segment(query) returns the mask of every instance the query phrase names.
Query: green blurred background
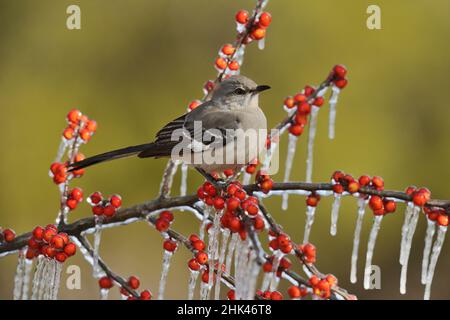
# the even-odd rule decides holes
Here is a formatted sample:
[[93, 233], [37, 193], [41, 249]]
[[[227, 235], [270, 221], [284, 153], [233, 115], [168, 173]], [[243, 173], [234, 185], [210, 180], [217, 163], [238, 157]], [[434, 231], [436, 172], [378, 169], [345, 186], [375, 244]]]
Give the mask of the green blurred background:
[[[49, 165], [55, 156], [67, 111], [76, 106], [99, 123], [98, 134], [81, 152], [91, 155], [114, 148], [149, 141], [162, 125], [184, 112], [188, 101], [200, 97], [203, 82], [214, 77], [213, 62], [220, 45], [235, 38], [234, 14], [238, 9], [254, 7], [254, 1], [196, 0], [64, 1], [0, 0], [0, 106], [3, 114], [0, 119], [1, 151], [0, 225], [10, 227], [21, 233], [54, 221], [58, 208], [58, 191], [47, 175]], [[402, 189], [411, 184], [430, 187], [435, 198], [450, 198], [448, 187], [450, 152], [449, 30], [450, 1], [375, 1], [382, 9], [382, 30], [369, 31], [366, 27], [366, 7], [374, 1], [319, 1], [271, 1], [267, 8], [273, 16], [264, 51], [259, 51], [253, 43], [247, 51], [243, 73], [262, 83], [271, 85], [273, 89], [263, 95], [261, 103], [272, 127], [285, 115], [281, 106], [285, 96], [296, 92], [306, 84], [318, 84], [336, 63], [344, 63], [349, 69], [349, 84], [341, 96], [337, 116], [336, 140], [327, 139], [328, 108], [324, 107], [319, 116], [318, 136], [315, 148], [314, 181], [327, 181], [335, 168], [357, 175], [365, 173], [384, 177], [388, 189]], [[321, 203], [312, 232], [312, 242], [318, 246], [318, 266], [322, 271], [335, 273], [343, 286], [363, 299], [421, 299], [420, 270], [425, 222], [422, 216], [414, 240], [408, 275], [408, 293], [404, 296], [399, 294], [400, 267], [398, 262], [403, 206], [384, 220], [373, 262], [382, 268], [381, 290], [363, 291], [361, 281], [354, 285], [349, 284], [350, 257], [356, 213], [356, 200], [344, 199], [336, 238], [329, 235], [331, 200], [327, 199]], [[162, 249], [160, 235], [142, 222], [104, 231], [101, 254], [115, 271], [125, 276], [133, 274], [140, 277], [144, 287], [157, 293], [161, 267]], [[127, 159], [95, 167], [76, 183], [88, 193], [99, 190], [106, 194], [121, 193], [125, 207], [155, 197], [166, 161]], [[302, 240], [305, 214], [304, 198], [291, 197], [289, 212], [280, 210], [281, 199], [277, 197], [266, 202], [276, 218], [297, 241]], [[184, 248], [176, 253], [169, 275], [166, 297], [186, 299], [188, 276], [186, 262], [190, 255]], [[61, 288], [60, 299], [93, 299], [98, 297], [97, 282], [90, 276], [91, 270], [79, 253], [66, 264], [78, 264], [82, 271], [82, 290], [71, 290]], [[449, 279], [450, 249], [446, 243], [439, 260], [432, 289], [432, 298], [450, 299]], [[11, 299], [16, 255], [0, 259], [0, 299]], [[306, 135], [300, 139], [292, 178], [298, 180], [305, 178]], [[82, 30], [66, 29], [66, 7], [71, 4], [81, 5]], [[179, 213], [173, 227], [186, 234], [197, 232], [198, 224], [189, 213]], [[370, 221], [367, 215], [363, 229], [358, 275], [361, 280]], [[201, 181], [199, 175], [190, 171], [189, 191], [194, 191]], [[71, 215], [73, 219], [91, 215], [86, 203]], [[284, 160], [287, 145], [285, 136], [280, 154]], [[176, 178], [174, 192], [178, 193], [179, 177]], [[115, 289], [112, 297], [119, 298]]]

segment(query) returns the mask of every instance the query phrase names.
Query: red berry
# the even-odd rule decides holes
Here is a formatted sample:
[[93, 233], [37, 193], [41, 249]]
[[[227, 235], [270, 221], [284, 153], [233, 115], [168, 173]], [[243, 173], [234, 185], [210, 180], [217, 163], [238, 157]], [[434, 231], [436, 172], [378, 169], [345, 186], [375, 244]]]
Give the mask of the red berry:
[[70, 191], [70, 198], [71, 198], [79, 202], [82, 200], [83, 194], [82, 190], [79, 188], [75, 188]]
[[299, 287], [297, 286], [290, 286], [287, 291], [290, 297], [294, 299], [294, 298], [298, 298], [301, 297], [301, 292]]
[[247, 206], [246, 210], [248, 214], [252, 216], [256, 216], [258, 213], [258, 207], [255, 205], [251, 204]]
[[272, 20], [271, 14], [267, 12], [263, 12], [259, 17], [259, 21], [258, 22], [260, 26], [265, 28], [269, 26]]
[[66, 261], [67, 257], [67, 255], [63, 252], [59, 252], [55, 254], [55, 258], [58, 262], [62, 263]]
[[373, 211], [382, 209], [383, 207], [383, 201], [381, 197], [374, 195], [370, 197], [369, 201], [369, 205], [370, 207]]
[[290, 128], [289, 126], [289, 131], [292, 135], [296, 136], [300, 136], [303, 133], [304, 127], [300, 125], [296, 124], [291, 124]]
[[215, 65], [218, 69], [223, 70], [227, 67], [227, 62], [224, 58], [218, 57], [215, 61]]
[[46, 228], [44, 231], [43, 236], [43, 240], [48, 243], [50, 243], [51, 239], [55, 236], [57, 232], [52, 228]]
[[113, 207], [118, 208], [122, 205], [122, 199], [120, 195], [112, 195], [110, 198], [110, 202]]
[[94, 193], [90, 195], [89, 200], [90, 198], [91, 203], [96, 204], [97, 204], [103, 200], [103, 198], [100, 192], [94, 192]]
[[53, 236], [50, 242], [51, 245], [56, 249], [60, 249], [64, 248], [64, 241], [62, 237], [58, 235], [54, 235], [56, 236]]
[[235, 47], [234, 49], [233, 45], [229, 44], [225, 44], [221, 49], [221, 52], [225, 55], [229, 56], [233, 54], [235, 51]]
[[38, 226], [34, 228], [32, 233], [34, 238], [38, 240], [42, 240], [44, 231], [44, 228], [43, 228], [39, 226]]
[[191, 110], [191, 111], [198, 107], [198, 106], [202, 104], [203, 103], [199, 100], [194, 100], [190, 102], [188, 106], [189, 110]]
[[231, 197], [227, 199], [226, 204], [228, 210], [233, 211], [237, 209], [240, 205], [240, 201], [236, 198], [235, 197]]
[[217, 197], [215, 198], [213, 203], [216, 210], [220, 210], [224, 208], [225, 206], [225, 202], [223, 198], [221, 197]]
[[335, 86], [339, 88], [340, 89], [341, 89], [345, 88], [348, 82], [346, 79], [337, 79], [339, 80], [334, 80], [334, 82]]
[[334, 193], [339, 194], [343, 193], [344, 192], [344, 188], [341, 184], [337, 183], [339, 184], [334, 184], [332, 187]]
[[237, 190], [236, 190], [235, 194], [234, 194], [236, 198], [237, 198], [242, 201], [243, 200], [244, 200], [246, 196], [246, 192], [244, 190], [240, 189], [239, 189]]
[[163, 232], [167, 231], [168, 230], [170, 226], [170, 222], [167, 220], [163, 218], [158, 218], [155, 223], [155, 226], [158, 231]]
[[85, 129], [80, 130], [79, 135], [82, 140], [86, 142], [90, 140], [92, 135], [92, 134], [88, 129], [84, 128]]
[[198, 239], [200, 240], [197, 240], [193, 242], [192, 241], [192, 245], [196, 250], [201, 251], [205, 249], [205, 244], [202, 240]]
[[381, 177], [377, 176], [374, 176], [372, 179], [372, 183], [376, 188], [378, 190], [383, 190], [384, 186], [384, 181]]
[[281, 293], [277, 291], [275, 291], [270, 294], [270, 299], [273, 300], [283, 300], [283, 297]]
[[190, 242], [192, 243], [197, 241], [201, 239], [197, 236], [199, 235], [193, 234], [192, 233], [189, 237]]
[[231, 289], [231, 290], [228, 291], [227, 296], [229, 300], [235, 300], [235, 291]]
[[28, 241], [28, 247], [34, 249], [39, 249], [40, 245], [35, 238], [30, 238]]
[[97, 206], [92, 207], [92, 211], [94, 215], [103, 215], [104, 209], [101, 205], [97, 205]]
[[351, 194], [358, 192], [360, 187], [360, 186], [359, 182], [353, 181], [348, 184], [348, 192], [353, 193]]
[[260, 40], [264, 38], [266, 33], [266, 29], [262, 28], [254, 28], [251, 33], [251, 37], [256, 40]]
[[189, 268], [193, 271], [197, 271], [199, 270], [201, 266], [200, 265], [195, 258], [191, 258], [193, 259], [189, 260], [188, 264]]
[[249, 14], [248, 11], [244, 10], [241, 10], [237, 12], [235, 18], [237, 22], [241, 24], [245, 24], [247, 23], [249, 18]]
[[67, 207], [71, 210], [73, 210], [77, 207], [78, 203], [78, 201], [74, 199], [68, 199], [66, 202]]
[[114, 215], [116, 211], [116, 208], [112, 205], [107, 205], [107, 206], [103, 208], [103, 215], [108, 216], [106, 217], [110, 217]]
[[259, 216], [256, 216], [254, 220], [254, 229], [256, 230], [260, 230], [264, 229], [265, 225], [264, 219]]
[[64, 253], [68, 256], [70, 257], [71, 256], [75, 255], [76, 251], [76, 245], [73, 243], [71, 242], [66, 245], [65, 245], [64, 249]]
[[322, 106], [324, 102], [324, 98], [322, 97], [317, 97], [313, 102], [312, 104], [315, 106], [320, 107]]
[[346, 68], [342, 65], [336, 65], [333, 70], [336, 77], [337, 76], [339, 78], [344, 78], [347, 72]]
[[299, 104], [298, 109], [297, 109], [299, 113], [305, 114], [309, 114], [311, 111], [311, 105], [306, 102], [303, 102]]
[[444, 226], [447, 227], [449, 223], [448, 215], [446, 214], [441, 214], [437, 217], [437, 221], [440, 226]]
[[69, 122], [76, 123], [81, 119], [82, 113], [78, 110], [76, 109], [74, 109], [70, 111], [67, 116], [67, 119]]
[[173, 239], [166, 239], [163, 243], [163, 247], [166, 251], [173, 252], [176, 250], [177, 246], [177, 242], [172, 240]]
[[199, 251], [198, 253], [197, 251], [196, 257], [195, 255], [196, 260], [199, 264], [204, 265], [208, 262], [208, 256], [205, 252], [201, 251]]
[[173, 213], [167, 210], [163, 211], [159, 214], [159, 217], [165, 219], [170, 222], [172, 222], [174, 220], [174, 216]]
[[370, 176], [364, 175], [360, 177], [358, 181], [361, 186], [368, 186], [370, 184], [371, 180]]
[[3, 235], [5, 242], [11, 242], [15, 239], [16, 235], [14, 231], [11, 229], [6, 229], [3, 231]]
[[145, 290], [140, 293], [140, 300], [151, 300], [152, 296], [151, 292], [149, 290]]
[[134, 276], [130, 276], [128, 280], [128, 284], [131, 288], [135, 290], [139, 288], [140, 284], [140, 282], [138, 278]]
[[287, 97], [284, 101], [284, 106], [289, 109], [293, 108], [295, 106], [295, 102], [294, 98], [290, 97]]
[[391, 200], [388, 200], [384, 202], [384, 209], [386, 213], [390, 213], [395, 212], [396, 208], [396, 204], [395, 201]]
[[71, 140], [72, 139], [74, 135], [74, 131], [71, 127], [67, 127], [63, 132], [63, 137], [68, 140]]
[[307, 197], [306, 202], [307, 205], [312, 207], [316, 207], [320, 200], [320, 195], [314, 194], [312, 194]]
[[229, 62], [228, 67], [230, 70], [235, 71], [239, 69], [239, 63], [237, 61], [233, 60], [234, 61]]
[[85, 128], [91, 132], [93, 133], [94, 132], [97, 130], [97, 122], [94, 120], [88, 120], [86, 123]]

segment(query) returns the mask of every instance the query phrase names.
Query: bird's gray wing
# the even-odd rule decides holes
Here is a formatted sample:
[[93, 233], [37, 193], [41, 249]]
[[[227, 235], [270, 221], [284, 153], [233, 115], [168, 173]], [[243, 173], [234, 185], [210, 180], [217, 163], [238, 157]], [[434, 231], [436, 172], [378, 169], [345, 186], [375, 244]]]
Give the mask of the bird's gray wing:
[[188, 147], [196, 150], [208, 148], [214, 148], [225, 145], [234, 138], [233, 132], [241, 126], [238, 115], [225, 108], [216, 105], [209, 100], [190, 112], [174, 120], [163, 127], [157, 134], [152, 150], [140, 152], [139, 157], [147, 157], [154, 156], [155, 148], [158, 150], [158, 156], [166, 156], [170, 155], [172, 150], [183, 138], [187, 141]]

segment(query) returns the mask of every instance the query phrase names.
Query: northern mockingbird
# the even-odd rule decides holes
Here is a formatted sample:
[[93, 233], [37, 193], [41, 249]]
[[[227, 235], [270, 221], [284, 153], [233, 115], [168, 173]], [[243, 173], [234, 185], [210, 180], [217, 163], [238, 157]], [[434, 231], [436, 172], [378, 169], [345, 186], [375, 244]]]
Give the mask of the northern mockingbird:
[[[222, 172], [228, 169], [238, 170], [256, 158], [264, 150], [267, 134], [267, 121], [263, 111], [259, 108], [258, 101], [259, 93], [270, 88], [266, 85], [257, 85], [253, 80], [241, 75], [236, 75], [228, 78], [217, 84], [210, 99], [189, 112], [167, 124], [156, 134], [156, 138], [153, 142], [124, 148], [97, 155], [69, 165], [69, 171], [80, 169], [99, 163], [115, 159], [136, 155], [140, 158], [154, 157], [152, 158], [170, 157], [174, 160], [181, 160], [194, 167], [203, 174], [209, 174], [213, 172]], [[255, 141], [255, 132], [257, 136]]]

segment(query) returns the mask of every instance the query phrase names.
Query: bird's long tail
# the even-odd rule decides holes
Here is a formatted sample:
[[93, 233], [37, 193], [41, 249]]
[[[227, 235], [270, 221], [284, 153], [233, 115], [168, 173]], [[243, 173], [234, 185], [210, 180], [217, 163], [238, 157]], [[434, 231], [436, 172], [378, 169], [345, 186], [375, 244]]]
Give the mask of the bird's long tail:
[[146, 150], [152, 150], [155, 143], [146, 143], [148, 144], [143, 144], [124, 148], [115, 150], [87, 158], [81, 161], [73, 163], [68, 166], [69, 172], [77, 170], [91, 166], [95, 164], [117, 159], [131, 156], [136, 155]]

